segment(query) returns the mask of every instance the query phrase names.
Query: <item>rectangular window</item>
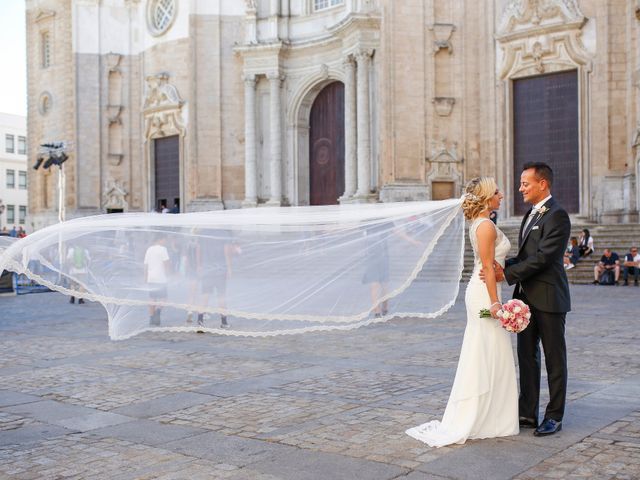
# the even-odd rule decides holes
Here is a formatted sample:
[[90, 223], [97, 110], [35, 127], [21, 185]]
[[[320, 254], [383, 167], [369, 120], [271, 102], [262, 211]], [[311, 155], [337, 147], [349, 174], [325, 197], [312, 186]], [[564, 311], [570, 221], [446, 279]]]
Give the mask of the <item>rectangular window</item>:
[[6, 220], [8, 225], [16, 223], [15, 222], [15, 206], [13, 205], [7, 205], [6, 212], [7, 210], [6, 216], [7, 214], [7, 220]]
[[15, 188], [15, 171], [13, 170], [7, 169], [6, 174], [6, 187], [11, 189]]
[[26, 221], [27, 207], [25, 206], [19, 206], [19, 224], [24, 225]]
[[5, 148], [7, 153], [14, 153], [15, 149], [15, 145], [14, 142], [15, 140], [14, 135], [6, 134], [5, 137]]
[[327, 9], [338, 5], [342, 5], [344, 2], [344, 0], [314, 0], [314, 11], [318, 11]]
[[50, 40], [50, 36], [49, 32], [41, 32], [41, 64], [42, 68], [48, 68], [51, 64], [50, 60], [51, 52]]
[[27, 188], [27, 172], [25, 171], [19, 171], [18, 185], [19, 189], [24, 190], [28, 189]]
[[18, 154], [25, 155], [26, 153], [26, 137], [22, 136], [18, 136]]

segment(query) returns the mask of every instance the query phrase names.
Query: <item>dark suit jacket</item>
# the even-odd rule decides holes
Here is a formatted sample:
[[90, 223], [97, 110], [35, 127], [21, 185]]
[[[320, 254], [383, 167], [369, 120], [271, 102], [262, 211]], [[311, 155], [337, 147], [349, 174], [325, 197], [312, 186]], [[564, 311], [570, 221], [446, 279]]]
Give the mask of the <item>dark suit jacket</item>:
[[[569, 217], [565, 210], [560, 207], [552, 197], [544, 205], [549, 209], [542, 215], [538, 214], [532, 219], [533, 223], [526, 237], [521, 239], [517, 257], [508, 259], [505, 268], [505, 278], [510, 286], [516, 284], [514, 298], [522, 298], [522, 292], [530, 305], [541, 311], [555, 313], [565, 313], [571, 310], [569, 286], [563, 263], [564, 252], [571, 232], [571, 225]], [[523, 219], [520, 231], [520, 237], [522, 237], [524, 226], [531, 210], [529, 210]]]

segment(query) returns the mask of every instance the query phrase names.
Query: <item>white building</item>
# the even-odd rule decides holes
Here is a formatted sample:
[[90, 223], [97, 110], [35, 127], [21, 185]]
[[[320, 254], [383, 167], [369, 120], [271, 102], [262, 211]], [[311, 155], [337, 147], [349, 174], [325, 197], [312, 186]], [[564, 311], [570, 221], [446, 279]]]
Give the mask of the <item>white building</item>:
[[0, 229], [6, 228], [10, 230], [15, 226], [17, 230], [21, 225], [25, 231], [30, 231], [27, 221], [28, 201], [27, 178], [27, 158], [26, 117], [0, 112], [0, 206]]

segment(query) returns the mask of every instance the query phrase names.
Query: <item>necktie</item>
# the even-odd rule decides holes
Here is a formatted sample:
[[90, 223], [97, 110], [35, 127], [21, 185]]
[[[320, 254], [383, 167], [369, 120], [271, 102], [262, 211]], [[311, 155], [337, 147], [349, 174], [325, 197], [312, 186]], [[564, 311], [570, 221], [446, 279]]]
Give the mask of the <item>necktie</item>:
[[537, 214], [539, 210], [535, 207], [533, 207], [531, 212], [528, 217], [523, 230], [523, 239], [533, 219]]

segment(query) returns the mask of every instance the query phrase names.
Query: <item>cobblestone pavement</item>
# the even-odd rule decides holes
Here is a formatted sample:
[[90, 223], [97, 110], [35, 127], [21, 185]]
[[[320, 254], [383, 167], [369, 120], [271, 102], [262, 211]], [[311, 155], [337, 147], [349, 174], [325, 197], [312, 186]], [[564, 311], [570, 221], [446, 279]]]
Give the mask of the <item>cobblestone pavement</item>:
[[[62, 295], [52, 293], [0, 298], [0, 479], [129, 479], [334, 480], [557, 478], [640, 479], [640, 332], [637, 316], [640, 288], [573, 286], [574, 309], [567, 322], [570, 382], [563, 432], [548, 438], [535, 438], [529, 429], [514, 437], [469, 442], [461, 446], [432, 449], [403, 434], [407, 428], [442, 416], [453, 380], [465, 322], [462, 297], [448, 314], [434, 320], [398, 320], [349, 332], [257, 339], [191, 334], [147, 334], [116, 343], [107, 338], [106, 313], [99, 304], [70, 305]], [[542, 406], [549, 397], [543, 387]]]

